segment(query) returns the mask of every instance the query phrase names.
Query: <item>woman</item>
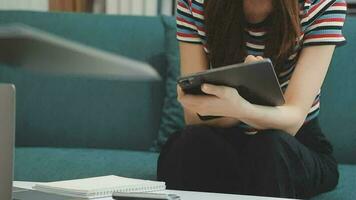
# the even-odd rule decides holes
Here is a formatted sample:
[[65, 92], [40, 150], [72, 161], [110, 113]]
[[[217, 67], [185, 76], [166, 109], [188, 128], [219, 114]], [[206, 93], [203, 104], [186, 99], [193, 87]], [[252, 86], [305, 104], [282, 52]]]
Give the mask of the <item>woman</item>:
[[[342, 0], [189, 0], [178, 0], [177, 9], [177, 37], [180, 42], [181, 72], [184, 75], [230, 64], [257, 61], [266, 57], [272, 59], [286, 101], [284, 105], [273, 107], [254, 105], [243, 99], [235, 89], [224, 86], [204, 84], [201, 89], [208, 95], [202, 96], [187, 95], [178, 87], [178, 99], [184, 108], [186, 128], [178, 133], [173, 134], [163, 148], [158, 163], [158, 179], [166, 182], [168, 188], [176, 189], [296, 198], [308, 198], [317, 194], [331, 190], [337, 186], [339, 176], [336, 162], [332, 154], [332, 146], [321, 131], [318, 122], [320, 89], [326, 75], [335, 47], [346, 42], [341, 31], [345, 19], [346, 3]], [[197, 116], [197, 113], [201, 115], [225, 116], [222, 118], [202, 122]]]

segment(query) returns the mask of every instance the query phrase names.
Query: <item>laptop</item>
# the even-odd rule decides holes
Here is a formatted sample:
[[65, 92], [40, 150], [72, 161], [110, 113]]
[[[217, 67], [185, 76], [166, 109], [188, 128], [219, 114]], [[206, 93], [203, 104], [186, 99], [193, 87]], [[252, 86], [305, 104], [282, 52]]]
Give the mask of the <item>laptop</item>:
[[0, 84], [0, 167], [1, 171], [0, 176], [0, 200], [10, 200], [12, 196], [13, 165], [14, 148], [15, 128], [15, 89], [14, 85], [8, 84]]

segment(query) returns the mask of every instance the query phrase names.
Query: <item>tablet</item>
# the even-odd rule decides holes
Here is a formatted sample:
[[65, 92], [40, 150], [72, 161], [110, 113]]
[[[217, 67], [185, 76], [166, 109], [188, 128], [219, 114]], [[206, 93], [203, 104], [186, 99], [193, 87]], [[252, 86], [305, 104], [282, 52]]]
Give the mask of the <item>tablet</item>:
[[[270, 59], [266, 59], [251, 63], [243, 63], [230, 65], [208, 70], [190, 75], [181, 77], [178, 79], [178, 83], [184, 92], [188, 94], [201, 95], [205, 95], [201, 90], [201, 85], [204, 83], [227, 86], [235, 88], [243, 98], [253, 104], [268, 106], [276, 106], [283, 105], [285, 102], [281, 88], [272, 63]], [[217, 117], [204, 116], [200, 116], [203, 121]]]

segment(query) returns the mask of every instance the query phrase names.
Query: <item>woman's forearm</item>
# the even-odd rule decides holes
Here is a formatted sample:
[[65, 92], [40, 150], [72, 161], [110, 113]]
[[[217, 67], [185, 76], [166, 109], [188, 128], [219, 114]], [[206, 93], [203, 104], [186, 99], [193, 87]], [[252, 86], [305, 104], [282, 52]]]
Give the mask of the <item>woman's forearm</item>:
[[239, 116], [241, 121], [253, 127], [261, 130], [266, 129], [278, 129], [283, 130], [287, 132], [292, 135], [295, 135], [302, 125], [305, 119], [306, 115], [302, 110], [295, 106], [290, 105], [286, 105], [273, 107], [256, 105], [254, 104], [250, 104], [247, 109], [248, 109], [244, 116]]

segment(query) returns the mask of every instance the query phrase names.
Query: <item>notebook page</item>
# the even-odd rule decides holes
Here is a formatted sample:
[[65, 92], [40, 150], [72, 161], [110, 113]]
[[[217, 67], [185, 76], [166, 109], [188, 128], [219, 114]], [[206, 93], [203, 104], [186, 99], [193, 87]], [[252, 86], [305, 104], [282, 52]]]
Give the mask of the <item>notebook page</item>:
[[136, 179], [122, 177], [111, 175], [105, 176], [99, 177], [89, 178], [73, 180], [53, 182], [47, 183], [38, 184], [34, 187], [38, 189], [43, 188], [51, 189], [49, 188], [57, 189], [65, 191], [70, 191], [82, 193], [88, 193], [98, 191], [105, 191], [106, 189], [119, 188], [126, 188], [152, 185], [150, 184], [156, 185], [160, 183], [164, 184], [163, 182], [151, 181]]

